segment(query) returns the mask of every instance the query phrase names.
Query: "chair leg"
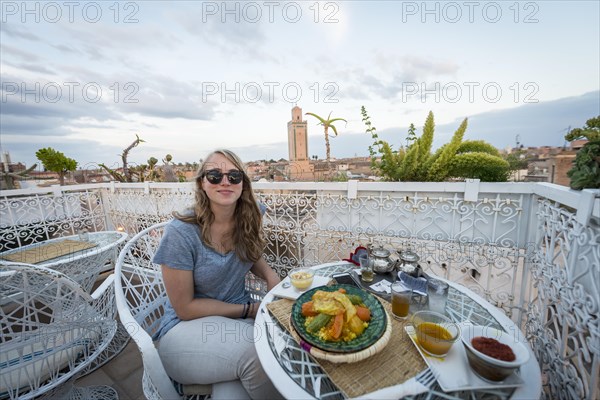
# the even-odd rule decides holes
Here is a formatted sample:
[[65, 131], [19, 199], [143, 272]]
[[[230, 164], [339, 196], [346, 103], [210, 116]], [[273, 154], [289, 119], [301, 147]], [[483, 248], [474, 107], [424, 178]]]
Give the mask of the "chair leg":
[[117, 320], [117, 329], [115, 335], [106, 349], [87, 367], [81, 373], [78, 378], [85, 376], [95, 371], [107, 363], [120, 354], [123, 349], [127, 346], [131, 338], [128, 332], [119, 320]]
[[118, 394], [116, 390], [110, 386], [99, 386], [79, 387], [75, 387], [70, 391], [68, 399], [71, 400], [118, 400], [119, 398]]

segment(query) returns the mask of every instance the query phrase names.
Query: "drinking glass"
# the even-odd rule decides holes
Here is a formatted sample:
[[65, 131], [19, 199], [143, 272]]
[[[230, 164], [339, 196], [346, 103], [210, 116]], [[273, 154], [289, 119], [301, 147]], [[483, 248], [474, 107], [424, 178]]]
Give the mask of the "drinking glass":
[[403, 320], [407, 318], [409, 314], [412, 299], [413, 291], [412, 289], [404, 285], [400, 282], [396, 282], [391, 286], [392, 302], [392, 313], [395, 319]]
[[445, 314], [446, 303], [448, 295], [449, 285], [443, 281], [431, 278], [428, 282], [429, 311], [437, 312], [441, 314]]
[[367, 282], [372, 282], [374, 278], [373, 261], [367, 254], [363, 254], [359, 256], [359, 261], [361, 269], [361, 277], [362, 281]]

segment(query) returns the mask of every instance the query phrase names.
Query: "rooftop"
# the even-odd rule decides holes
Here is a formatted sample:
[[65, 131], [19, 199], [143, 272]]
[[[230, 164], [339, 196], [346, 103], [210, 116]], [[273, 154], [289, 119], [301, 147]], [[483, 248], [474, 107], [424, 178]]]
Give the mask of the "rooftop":
[[[545, 391], [549, 397], [595, 398], [599, 395], [597, 367], [600, 363], [600, 348], [593, 345], [600, 328], [598, 314], [600, 307], [598, 281], [600, 262], [600, 190], [573, 191], [561, 186], [545, 183], [482, 183], [470, 180], [465, 182], [336, 182], [254, 183], [257, 199], [268, 207], [263, 222], [268, 241], [265, 258], [282, 277], [294, 266], [310, 266], [344, 258], [359, 245], [383, 246], [392, 250], [411, 248], [417, 252], [426, 271], [462, 284], [495, 305], [520, 326], [530, 342], [545, 377]], [[6, 191], [0, 192], [0, 251], [59, 236], [71, 235], [83, 227], [91, 231], [122, 230], [132, 235], [153, 224], [171, 218], [171, 212], [186, 207], [194, 199], [191, 183], [112, 183]], [[134, 345], [130, 343], [124, 352], [97, 371], [81, 379], [81, 383], [112, 384], [123, 398], [141, 398], [141, 363]], [[559, 365], [553, 363], [557, 358], [562, 360]]]

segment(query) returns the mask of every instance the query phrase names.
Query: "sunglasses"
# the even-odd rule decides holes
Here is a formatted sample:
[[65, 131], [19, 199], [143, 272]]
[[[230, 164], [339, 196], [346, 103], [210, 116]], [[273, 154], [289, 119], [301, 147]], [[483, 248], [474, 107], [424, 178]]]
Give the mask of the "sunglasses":
[[225, 173], [224, 173], [216, 169], [212, 169], [214, 170], [209, 170], [204, 173], [203, 176], [206, 177], [207, 181], [212, 184], [220, 184], [222, 181], [224, 175], [227, 175], [227, 180], [228, 178], [229, 183], [234, 185], [242, 182], [244, 174], [238, 170], [231, 170]]

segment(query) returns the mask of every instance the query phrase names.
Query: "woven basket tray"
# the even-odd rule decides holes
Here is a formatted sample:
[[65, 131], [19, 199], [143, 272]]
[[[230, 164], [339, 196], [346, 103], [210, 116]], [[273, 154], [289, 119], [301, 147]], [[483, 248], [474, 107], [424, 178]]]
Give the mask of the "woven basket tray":
[[335, 353], [326, 351], [311, 345], [302, 340], [290, 320], [289, 327], [289, 331], [297, 342], [301, 345], [303, 349], [307, 351], [316, 358], [322, 359], [334, 363], [349, 363], [361, 361], [381, 351], [389, 342], [392, 332], [392, 325], [389, 314], [385, 310], [387, 323], [386, 329], [381, 337], [372, 345], [362, 350], [351, 353]]

